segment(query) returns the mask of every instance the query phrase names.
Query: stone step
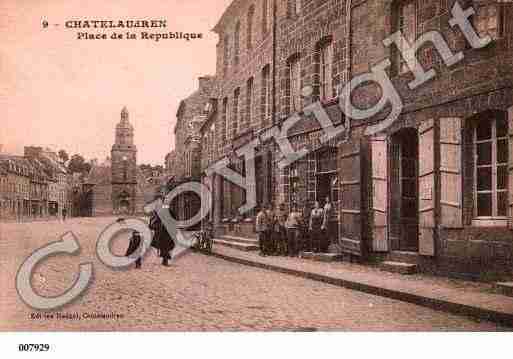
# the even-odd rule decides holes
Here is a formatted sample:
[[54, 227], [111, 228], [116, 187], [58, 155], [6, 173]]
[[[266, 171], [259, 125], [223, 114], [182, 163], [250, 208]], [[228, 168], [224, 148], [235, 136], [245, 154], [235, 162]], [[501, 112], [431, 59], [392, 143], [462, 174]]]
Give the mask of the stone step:
[[508, 296], [512, 296], [513, 298], [513, 282], [497, 282], [496, 285], [497, 289], [503, 294]]
[[385, 261], [380, 264], [380, 268], [385, 271], [402, 274], [404, 275], [408, 275], [417, 273], [418, 269], [417, 265], [415, 264], [401, 262], [389, 261]]
[[252, 244], [254, 244], [258, 245], [258, 239], [242, 237], [231, 236], [227, 235], [221, 235], [223, 236], [218, 236], [218, 238], [223, 240], [237, 242]]
[[419, 263], [421, 259], [420, 254], [416, 252], [404, 251], [391, 251], [387, 256], [387, 261], [398, 262], [413, 264], [419, 264]]
[[300, 254], [301, 258], [315, 260], [315, 261], [326, 262], [331, 262], [338, 261], [342, 259], [342, 255], [341, 254], [333, 253], [323, 253], [305, 252], [301, 252]]
[[216, 244], [221, 245], [237, 249], [243, 251], [254, 251], [259, 249], [259, 246], [255, 244], [246, 243], [242, 242], [238, 242], [230, 240], [226, 240], [217, 238], [213, 240], [215, 245]]

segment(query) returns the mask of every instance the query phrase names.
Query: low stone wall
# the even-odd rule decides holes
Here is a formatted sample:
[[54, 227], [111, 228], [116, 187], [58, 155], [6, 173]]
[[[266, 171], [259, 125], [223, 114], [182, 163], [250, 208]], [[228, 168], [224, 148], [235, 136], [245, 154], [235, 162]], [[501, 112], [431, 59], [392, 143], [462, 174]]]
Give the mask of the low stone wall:
[[454, 273], [465, 273], [480, 279], [487, 280], [513, 276], [513, 231], [506, 228], [489, 228], [465, 227], [464, 229], [458, 230], [451, 230], [445, 229], [440, 231], [440, 247], [438, 265], [442, 270]]

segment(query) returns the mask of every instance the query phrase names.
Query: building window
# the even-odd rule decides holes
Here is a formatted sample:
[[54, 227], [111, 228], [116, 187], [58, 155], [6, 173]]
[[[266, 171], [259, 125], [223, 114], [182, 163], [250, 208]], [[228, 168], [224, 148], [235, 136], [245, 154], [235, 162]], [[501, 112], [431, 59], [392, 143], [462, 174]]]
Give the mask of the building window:
[[252, 109], [253, 103], [252, 105], [253, 97], [253, 79], [252, 77], [247, 81], [246, 102], [246, 122], [248, 126], [251, 126], [252, 122]]
[[238, 20], [235, 28], [234, 39], [234, 63], [236, 67], [239, 64], [240, 60], [240, 23]]
[[496, 2], [492, 2], [487, 4], [476, 4], [475, 9], [474, 21], [474, 25], [480, 37], [490, 36], [492, 40], [498, 39], [502, 34], [502, 29], [504, 21], [503, 16], [502, 6]]
[[291, 112], [301, 111], [302, 102], [301, 99], [301, 72], [300, 59], [299, 55], [296, 55], [289, 60], [289, 73], [290, 95], [290, 106]]
[[251, 5], [248, 12], [247, 21], [247, 46], [248, 50], [252, 48], [253, 28], [254, 15], [255, 9], [254, 5]]
[[236, 135], [238, 128], [239, 103], [240, 91], [238, 87], [234, 92], [233, 105], [233, 119], [232, 117], [233, 125], [233, 130], [232, 132], [234, 137]]
[[[402, 46], [408, 46], [416, 40], [417, 27], [416, 14], [416, 0], [407, 0], [405, 1], [398, 1], [395, 11], [395, 31], [400, 31], [403, 37], [408, 43]], [[403, 57], [400, 51], [396, 48], [394, 48], [394, 59], [396, 64], [396, 68], [399, 74], [401, 74], [409, 71], [409, 67], [407, 66], [407, 62]], [[415, 56], [415, 53], [410, 55]]]
[[289, 168], [289, 200], [290, 206], [299, 204], [300, 202], [299, 193], [300, 183], [300, 179], [297, 162], [294, 162]]
[[223, 74], [226, 75], [227, 75], [228, 70], [229, 56], [229, 36], [225, 36], [224, 40], [223, 62]]
[[228, 111], [228, 99], [226, 96], [223, 100], [222, 111], [222, 121], [223, 125], [222, 136], [223, 140], [226, 140], [228, 136], [228, 117], [227, 119]]
[[320, 46], [319, 53], [320, 60], [319, 63], [319, 93], [321, 100], [331, 99], [334, 95], [333, 91], [332, 72], [333, 53], [333, 49], [332, 42], [330, 41]]
[[271, 95], [272, 97], [270, 74], [270, 66], [266, 65], [262, 71], [262, 95], [261, 99], [262, 103], [262, 114], [264, 126], [269, 123], [271, 116], [271, 108], [272, 104]]
[[270, 6], [269, 2], [271, 1], [269, 0], [263, 0], [262, 3], [262, 34], [265, 36], [267, 33], [269, 29], [269, 23], [268, 25], [269, 20], [269, 16], [268, 15]]
[[480, 116], [474, 128], [474, 151], [475, 155], [474, 166], [475, 213], [476, 219], [482, 219], [505, 218], [508, 214], [508, 162], [509, 158], [508, 125], [504, 114], [497, 112], [491, 112]]
[[299, 15], [301, 11], [302, 6], [301, 5], [302, 0], [289, 0], [289, 14], [295, 16]]

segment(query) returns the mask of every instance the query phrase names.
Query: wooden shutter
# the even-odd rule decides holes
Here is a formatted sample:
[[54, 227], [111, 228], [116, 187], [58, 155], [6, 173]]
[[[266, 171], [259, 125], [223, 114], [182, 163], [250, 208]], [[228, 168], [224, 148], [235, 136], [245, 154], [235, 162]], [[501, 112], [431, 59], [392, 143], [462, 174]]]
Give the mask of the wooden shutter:
[[509, 138], [509, 208], [509, 225], [510, 229], [513, 229], [513, 107], [508, 109], [508, 116]]
[[388, 213], [387, 209], [388, 203], [388, 159], [387, 161], [388, 142], [386, 136], [375, 136], [370, 139], [371, 155], [372, 179], [372, 203], [373, 227], [372, 250], [376, 252], [384, 252], [388, 251]]
[[440, 118], [440, 162], [441, 196], [440, 200], [441, 206], [441, 226], [444, 228], [462, 228], [463, 224], [462, 195], [462, 146], [461, 135], [462, 123], [460, 118]]
[[339, 179], [340, 184], [339, 199], [340, 224], [339, 231], [339, 242], [342, 252], [362, 256], [363, 251], [361, 199], [362, 195], [361, 176], [361, 143], [359, 139], [354, 139], [341, 144], [339, 151]]
[[418, 175], [419, 195], [419, 254], [427, 256], [435, 256], [435, 237], [434, 233], [435, 229], [435, 123], [432, 119], [423, 122], [420, 126], [418, 133], [419, 153], [419, 171]]

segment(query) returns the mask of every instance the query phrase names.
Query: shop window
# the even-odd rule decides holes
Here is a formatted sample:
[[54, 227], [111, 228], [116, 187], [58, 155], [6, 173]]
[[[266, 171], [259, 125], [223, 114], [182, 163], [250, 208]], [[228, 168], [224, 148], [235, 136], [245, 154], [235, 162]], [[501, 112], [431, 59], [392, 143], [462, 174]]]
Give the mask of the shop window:
[[299, 192], [300, 178], [298, 168], [296, 162], [289, 167], [289, 201], [290, 205], [297, 204], [298, 204], [300, 200], [299, 197]]
[[[394, 11], [394, 32], [400, 31], [403, 38], [410, 44], [403, 44], [408, 45], [414, 43], [416, 39], [417, 30], [416, 7], [416, 0], [406, 0], [402, 1], [397, 1]], [[394, 68], [398, 74], [401, 74], [410, 71], [406, 61], [400, 51], [395, 46], [393, 49], [393, 60], [395, 64]], [[411, 55], [415, 57], [415, 54]]]
[[331, 147], [327, 149], [318, 153], [317, 158], [317, 173], [320, 174], [327, 173], [336, 172], [337, 168], [336, 161], [336, 148]]
[[332, 203], [338, 202], [338, 190], [337, 159], [337, 149], [333, 147], [329, 147], [322, 150], [317, 153], [316, 174], [316, 200], [320, 202], [321, 205], [324, 205], [326, 198], [329, 198]]
[[496, 2], [491, 2], [486, 3], [478, 3], [474, 5], [475, 14], [473, 20], [476, 30], [480, 37], [490, 36], [492, 40], [496, 40], [501, 37], [503, 24], [504, 23], [502, 6]]
[[509, 157], [508, 126], [507, 121], [503, 113], [499, 112], [488, 112], [477, 119], [473, 130], [474, 158], [474, 198], [475, 215], [476, 219], [505, 219], [508, 214], [508, 163]]

